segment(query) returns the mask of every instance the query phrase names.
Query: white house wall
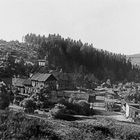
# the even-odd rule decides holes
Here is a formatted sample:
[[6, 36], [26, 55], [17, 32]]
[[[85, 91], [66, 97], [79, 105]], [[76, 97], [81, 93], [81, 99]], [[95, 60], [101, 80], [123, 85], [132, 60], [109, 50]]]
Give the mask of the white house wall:
[[126, 117], [129, 117], [129, 113], [130, 109], [128, 104], [126, 102]]
[[32, 81], [32, 86], [35, 87], [39, 88], [44, 87], [44, 82], [42, 82]]
[[44, 82], [38, 82], [37, 85], [38, 88], [44, 87]]
[[36, 83], [35, 81], [32, 81], [32, 86], [35, 87]]

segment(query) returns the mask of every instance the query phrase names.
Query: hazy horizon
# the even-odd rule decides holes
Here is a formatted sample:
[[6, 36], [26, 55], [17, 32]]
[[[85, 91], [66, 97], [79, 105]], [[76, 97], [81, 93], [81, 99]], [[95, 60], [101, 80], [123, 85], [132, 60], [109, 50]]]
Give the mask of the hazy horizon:
[[102, 49], [112, 52], [117, 53], [125, 54], [127, 55], [140, 53], [140, 43], [139, 39], [140, 25], [140, 0], [78, 0], [18, 0], [0, 0], [0, 15], [1, 19], [0, 26], [0, 39], [7, 40], [17, 40], [21, 41], [23, 36], [29, 33], [33, 33], [48, 36], [48, 34], [59, 34], [65, 38], [69, 37], [75, 40], [80, 40], [84, 43], [92, 43], [95, 48]]

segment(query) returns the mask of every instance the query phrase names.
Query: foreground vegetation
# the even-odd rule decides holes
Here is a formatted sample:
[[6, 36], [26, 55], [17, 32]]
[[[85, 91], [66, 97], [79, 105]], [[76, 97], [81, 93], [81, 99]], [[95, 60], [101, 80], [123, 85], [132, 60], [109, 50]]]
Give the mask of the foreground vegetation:
[[110, 140], [111, 138], [125, 140], [132, 140], [130, 139], [136, 140], [140, 139], [140, 126], [135, 124], [119, 122], [112, 120], [99, 116], [95, 116], [91, 119], [87, 119], [74, 121], [66, 121], [55, 119], [44, 119], [29, 116], [26, 114], [13, 112], [8, 110], [6, 111], [1, 111], [0, 114], [0, 139], [8, 140], [12, 139], [17, 140], [57, 140], [75, 140], [73, 139], [82, 140], [86, 140], [84, 139], [93, 140]]
[[48, 125], [39, 119], [30, 118], [26, 116], [24, 115], [26, 114], [12, 112], [6, 111], [1, 111], [0, 116], [0, 139], [9, 140], [13, 139], [16, 140], [32, 140], [39, 139], [44, 140], [48, 139], [52, 140], [59, 139], [59, 137], [54, 133], [52, 128]]

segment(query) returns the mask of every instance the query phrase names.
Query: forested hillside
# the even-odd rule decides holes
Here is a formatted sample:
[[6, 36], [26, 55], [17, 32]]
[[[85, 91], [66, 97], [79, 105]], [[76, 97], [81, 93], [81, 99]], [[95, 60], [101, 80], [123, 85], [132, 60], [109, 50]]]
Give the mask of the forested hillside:
[[[93, 77], [98, 80], [101, 81], [105, 80], [109, 78], [113, 81], [140, 81], [140, 72], [139, 67], [135, 65], [135, 66], [131, 64], [131, 61], [125, 56], [120, 54], [116, 54], [103, 50], [96, 49], [92, 44], [85, 43], [81, 43], [83, 42], [79, 40], [78, 41], [67, 38], [65, 39], [59, 35], [49, 35], [48, 37], [32, 34], [26, 34], [28, 35], [24, 36], [24, 42], [14, 41], [7, 42], [3, 40], [0, 40], [0, 53], [2, 58], [8, 51], [13, 56], [15, 56], [21, 59], [21, 58], [25, 61], [30, 61], [34, 62], [38, 59], [44, 59], [46, 55], [49, 63], [49, 68], [52, 69], [62, 69], [64, 73], [65, 72], [78, 74], [83, 75], [88, 75], [88, 77]], [[27, 70], [27, 68], [23, 66], [17, 67], [16, 68], [14, 64], [12, 64], [5, 66], [4, 69], [0, 70], [0, 75], [8, 75], [8, 72], [10, 76], [19, 74], [22, 75], [26, 74], [27, 76], [30, 72], [30, 69]], [[11, 63], [10, 61], [12, 60], [10, 55], [10, 60], [7, 64]], [[24, 64], [22, 62], [20, 65]], [[18, 70], [22, 68], [22, 70]]]
[[107, 78], [109, 78], [114, 81], [122, 81], [126, 80], [133, 81], [133, 80], [137, 81], [140, 79], [139, 68], [138, 66], [132, 66], [132, 65], [129, 59], [127, 59], [125, 55], [111, 53], [107, 51], [97, 49], [91, 44], [85, 43], [85, 44], [80, 41], [80, 40], [76, 41], [69, 38], [64, 39], [64, 38], [59, 35], [49, 35], [48, 37], [32, 34], [27, 34], [24, 38], [26, 44], [27, 44], [35, 48], [36, 48], [38, 58], [44, 58], [47, 54], [50, 68], [54, 67], [57, 68], [62, 68], [64, 72], [80, 73], [87, 74], [94, 74], [95, 77], [100, 80], [104, 80]]

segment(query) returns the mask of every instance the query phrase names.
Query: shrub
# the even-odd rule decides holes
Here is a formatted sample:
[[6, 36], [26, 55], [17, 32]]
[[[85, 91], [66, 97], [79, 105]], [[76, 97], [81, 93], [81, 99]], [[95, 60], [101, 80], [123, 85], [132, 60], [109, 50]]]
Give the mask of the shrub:
[[7, 140], [13, 139], [16, 140], [37, 140], [41, 139], [48, 140], [54, 140], [59, 139], [58, 135], [55, 133], [49, 124], [48, 125], [45, 121], [38, 119], [34, 118], [30, 118], [26, 116], [27, 115], [21, 113], [7, 112], [2, 112], [4, 113], [0, 114], [0, 139]]
[[56, 104], [54, 108], [50, 110], [51, 116], [56, 119], [61, 119], [69, 121], [73, 121], [77, 119], [76, 117], [72, 116], [71, 117], [72, 110], [69, 110], [65, 108], [67, 107], [61, 104]]
[[[81, 123], [74, 122], [70, 124], [73, 126], [71, 127], [76, 128], [75, 130], [68, 134], [70, 135], [66, 136], [69, 137], [69, 140], [74, 140], [72, 139], [77, 140], [110, 140], [110, 137], [112, 137], [112, 135], [109, 129], [103, 126], [99, 126], [99, 127], [88, 124], [82, 123]], [[74, 131], [77, 130], [79, 131]]]
[[67, 115], [68, 114], [77, 115], [75, 114], [79, 115], [77, 114], [82, 115], [89, 115], [90, 113], [90, 106], [88, 102], [87, 104], [87, 102], [83, 100], [79, 100], [78, 102], [74, 102], [73, 104], [73, 102], [69, 102], [63, 99], [58, 102], [64, 105], [65, 106], [66, 106]]
[[53, 108], [55, 106], [56, 102], [50, 101], [46, 101], [44, 102], [43, 103], [43, 108]]
[[1, 86], [0, 89], [0, 109], [4, 110], [4, 109], [8, 107], [10, 103], [10, 98], [7, 92], [7, 91], [4, 86], [0, 85]]
[[33, 99], [27, 98], [23, 100], [21, 104], [22, 104], [22, 106], [26, 109], [24, 110], [28, 113], [33, 113], [36, 108], [36, 103], [32, 100]]
[[80, 108], [80, 106], [74, 103], [69, 102], [63, 99], [59, 101], [59, 103], [64, 105], [65, 107], [66, 105], [66, 110], [67, 114], [70, 114], [75, 115], [80, 113], [78, 113], [80, 109], [79, 106]]
[[61, 119], [63, 117], [65, 110], [66, 107], [64, 105], [60, 104], [56, 104], [55, 107], [50, 110], [50, 114], [51, 114], [53, 118]]
[[70, 103], [75, 103], [75, 98], [74, 97], [70, 97], [68, 101]]
[[10, 90], [9, 92], [8, 90], [9, 98], [10, 102], [13, 103], [14, 99], [14, 93]]
[[49, 99], [45, 96], [48, 96], [41, 93], [40, 94], [34, 93], [30, 98], [34, 101], [35, 101], [38, 108], [41, 109], [39, 108], [43, 109], [50, 108], [55, 107], [53, 106], [57, 103], [56, 102], [48, 100]]
[[88, 102], [87, 104], [87, 102], [83, 100], [80, 100], [76, 103], [75, 103], [78, 107], [79, 105], [79, 114], [84, 115], [89, 115], [90, 113], [90, 106]]
[[65, 105], [66, 102], [67, 104], [67, 101], [63, 98], [61, 99], [59, 99], [58, 102], [60, 104]]

